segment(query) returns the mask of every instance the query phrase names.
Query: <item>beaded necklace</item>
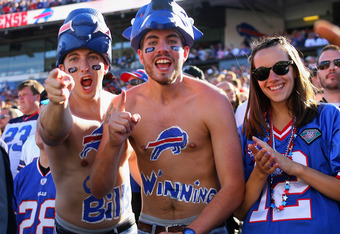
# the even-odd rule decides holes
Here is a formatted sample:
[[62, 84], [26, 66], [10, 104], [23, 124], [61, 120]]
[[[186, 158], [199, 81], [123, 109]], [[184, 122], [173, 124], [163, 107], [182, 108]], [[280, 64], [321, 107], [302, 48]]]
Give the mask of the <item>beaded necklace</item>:
[[[285, 181], [286, 185], [282, 195], [282, 200], [281, 205], [277, 207], [275, 204], [274, 193], [274, 187], [273, 183], [274, 177], [282, 174], [282, 170], [278, 169], [270, 176], [270, 188], [271, 204], [270, 206], [273, 210], [278, 211], [282, 211], [286, 205], [287, 203], [288, 195], [290, 187], [290, 177], [291, 176], [287, 175], [287, 179]], [[295, 124], [296, 117], [294, 117], [291, 134], [284, 156], [292, 160], [292, 150], [295, 144], [294, 143], [294, 139], [296, 138], [297, 134], [296, 135], [297, 131]], [[272, 146], [272, 147], [275, 152], [275, 143], [273, 126], [273, 122], [271, 119], [270, 112], [268, 113], [269, 119], [270, 132], [266, 131], [268, 139], [269, 139], [268, 144]]]

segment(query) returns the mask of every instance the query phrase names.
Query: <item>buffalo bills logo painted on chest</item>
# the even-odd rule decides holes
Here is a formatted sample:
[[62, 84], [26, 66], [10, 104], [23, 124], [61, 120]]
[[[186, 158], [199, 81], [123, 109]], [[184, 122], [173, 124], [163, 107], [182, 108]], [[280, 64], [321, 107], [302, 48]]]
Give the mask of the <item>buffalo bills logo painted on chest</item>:
[[97, 151], [98, 148], [102, 138], [103, 129], [103, 125], [100, 126], [100, 127], [96, 129], [89, 135], [83, 137], [83, 149], [79, 155], [81, 159], [83, 159], [87, 157], [87, 155], [92, 149]]
[[148, 149], [153, 148], [150, 158], [151, 161], [154, 161], [158, 159], [162, 152], [168, 149], [172, 149], [172, 153], [175, 155], [181, 154], [179, 153], [186, 148], [188, 141], [188, 134], [179, 127], [177, 126], [173, 126], [161, 132], [158, 137], [156, 141], [150, 142], [147, 144], [146, 148]]

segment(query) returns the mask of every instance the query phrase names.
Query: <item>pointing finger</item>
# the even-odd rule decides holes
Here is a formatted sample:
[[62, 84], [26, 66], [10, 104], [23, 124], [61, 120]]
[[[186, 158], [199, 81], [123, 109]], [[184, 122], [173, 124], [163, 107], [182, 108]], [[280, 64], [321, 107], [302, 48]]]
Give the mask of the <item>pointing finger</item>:
[[64, 86], [65, 87], [69, 90], [72, 90], [75, 84], [73, 77], [71, 75], [65, 74], [66, 75], [62, 78], [62, 82]]
[[121, 94], [119, 102], [118, 107], [117, 106], [118, 111], [125, 112], [125, 108], [126, 96], [126, 92], [123, 90]]

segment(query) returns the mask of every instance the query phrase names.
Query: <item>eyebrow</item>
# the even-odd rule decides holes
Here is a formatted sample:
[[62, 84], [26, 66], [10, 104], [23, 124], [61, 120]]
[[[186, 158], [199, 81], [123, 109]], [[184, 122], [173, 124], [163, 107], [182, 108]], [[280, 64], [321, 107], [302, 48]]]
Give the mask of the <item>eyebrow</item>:
[[[80, 53], [79, 53], [75, 51], [74, 51], [72, 52], [71, 52], [65, 56], [65, 58], [73, 56], [80, 56]], [[89, 56], [87, 55], [92, 55], [93, 54], [97, 55], [99, 54], [94, 51], [91, 50], [85, 55]]]
[[79, 55], [80, 54], [76, 52], [72, 52], [68, 54], [65, 56], [65, 58], [70, 57], [75, 55]]
[[[181, 39], [180, 36], [175, 33], [172, 33], [166, 36], [167, 39], [174, 37], [175, 38]], [[159, 39], [159, 37], [155, 35], [150, 35], [146, 37], [145, 40], [146, 42], [146, 40], [155, 39]]]

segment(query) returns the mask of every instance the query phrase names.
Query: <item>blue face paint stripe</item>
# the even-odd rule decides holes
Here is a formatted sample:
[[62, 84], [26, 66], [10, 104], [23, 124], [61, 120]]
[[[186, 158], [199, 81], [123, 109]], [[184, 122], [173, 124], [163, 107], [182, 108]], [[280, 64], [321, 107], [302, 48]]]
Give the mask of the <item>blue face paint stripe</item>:
[[182, 48], [179, 46], [171, 46], [171, 49], [174, 51], [178, 51]]
[[77, 67], [73, 67], [68, 69], [69, 73], [74, 73], [79, 70], [78, 69]]
[[154, 51], [155, 49], [155, 47], [149, 47], [145, 49], [145, 53], [149, 53]]
[[98, 65], [93, 65], [92, 68], [94, 70], [100, 70], [101, 69], [101, 65], [100, 64]]

